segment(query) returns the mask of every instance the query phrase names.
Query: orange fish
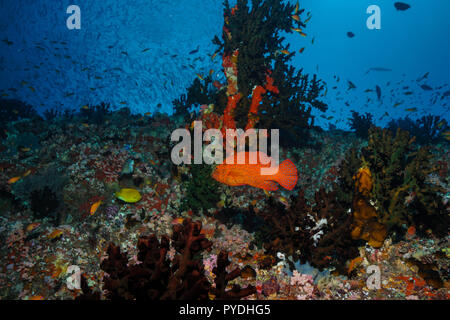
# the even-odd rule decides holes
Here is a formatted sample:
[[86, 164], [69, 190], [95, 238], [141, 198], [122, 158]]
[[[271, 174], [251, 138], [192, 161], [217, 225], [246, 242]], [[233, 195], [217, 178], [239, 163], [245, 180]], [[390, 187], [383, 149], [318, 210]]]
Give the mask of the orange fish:
[[15, 177], [14, 177], [10, 179], [9, 179], [7, 183], [9, 184], [13, 184], [17, 182], [17, 181], [21, 179], [21, 177], [19, 176]]
[[292, 19], [294, 19], [294, 20], [299, 22], [300, 21], [300, 17], [297, 15], [292, 15]]
[[348, 276], [363, 260], [363, 258], [361, 257], [357, 257], [350, 261], [350, 262], [347, 273], [348, 273]]
[[174, 218], [176, 219], [172, 220], [172, 224], [174, 225], [178, 224], [182, 224], [184, 220], [184, 218], [178, 217], [179, 218]]
[[289, 55], [291, 53], [287, 50], [281, 50], [280, 52], [286, 55]]
[[303, 53], [305, 49], [305, 47], [302, 47], [299, 51], [299, 53]]
[[26, 231], [29, 232], [33, 231], [35, 229], [40, 226], [40, 224], [42, 223], [37, 222], [29, 224], [26, 228]]
[[44, 297], [40, 295], [35, 295], [37, 296], [33, 296], [27, 299], [30, 300], [34, 300], [32, 301], [40, 300], [44, 300]]
[[63, 234], [63, 230], [58, 229], [54, 230], [52, 233], [51, 232], [48, 236], [49, 239], [53, 239], [58, 238]]
[[[263, 152], [245, 152], [245, 164], [237, 164], [237, 160], [242, 152], [234, 155], [234, 164], [226, 164], [231, 161], [230, 157], [225, 159], [224, 163], [217, 166], [211, 176], [216, 180], [230, 186], [237, 186], [248, 185], [270, 191], [273, 191], [278, 189], [276, 182], [286, 189], [291, 190], [294, 188], [297, 183], [298, 178], [297, 173], [297, 169], [291, 160], [287, 159], [278, 166], [278, 172], [271, 175], [262, 175], [261, 168], [269, 168], [273, 159]], [[250, 156], [257, 158], [257, 163], [253, 164], [249, 164]]]
[[410, 226], [407, 231], [407, 233], [410, 237], [411, 236], [415, 235], [416, 231], [416, 228], [414, 226]]
[[100, 201], [98, 201], [93, 204], [92, 205], [90, 209], [90, 214], [93, 215], [94, 215], [98, 208], [102, 203], [101, 199]]

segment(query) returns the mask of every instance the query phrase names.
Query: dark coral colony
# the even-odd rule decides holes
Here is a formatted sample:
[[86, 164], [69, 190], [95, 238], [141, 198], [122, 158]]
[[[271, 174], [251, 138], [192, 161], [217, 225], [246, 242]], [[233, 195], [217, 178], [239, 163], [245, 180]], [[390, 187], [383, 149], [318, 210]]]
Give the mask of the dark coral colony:
[[[430, 115], [416, 120], [409, 117], [394, 119], [384, 128], [376, 126], [372, 114], [353, 111], [349, 122], [350, 132], [330, 127], [327, 131], [315, 124], [314, 111], [327, 112], [328, 106], [322, 99], [327, 84], [316, 75], [310, 75], [288, 64], [294, 55], [280, 33], [302, 33], [310, 16], [297, 5], [280, 1], [254, 0], [238, 0], [234, 7], [225, 0], [223, 34], [212, 39], [217, 51], [211, 53], [212, 59], [220, 59], [226, 81], [222, 84], [211, 75], [197, 76], [185, 93], [174, 101], [174, 114], [155, 113], [131, 116], [131, 109], [104, 103], [63, 111], [51, 109], [42, 114], [26, 103], [5, 97], [0, 101], [0, 248], [1, 252], [0, 295], [2, 299], [42, 300], [46, 299], [113, 300], [179, 299], [206, 300], [385, 299], [449, 299], [449, 276], [449, 126], [442, 117]], [[216, 166], [205, 164], [174, 164], [171, 160], [171, 132], [183, 127], [193, 134], [195, 121], [201, 121], [201, 130], [216, 129], [223, 133], [228, 129], [279, 129], [280, 160], [289, 159], [296, 167], [295, 187], [271, 189], [272, 184], [250, 181], [237, 186], [215, 177]], [[374, 268], [383, 275], [380, 282], [372, 281]], [[67, 284], [78, 274], [72, 270], [79, 270], [80, 283]]]

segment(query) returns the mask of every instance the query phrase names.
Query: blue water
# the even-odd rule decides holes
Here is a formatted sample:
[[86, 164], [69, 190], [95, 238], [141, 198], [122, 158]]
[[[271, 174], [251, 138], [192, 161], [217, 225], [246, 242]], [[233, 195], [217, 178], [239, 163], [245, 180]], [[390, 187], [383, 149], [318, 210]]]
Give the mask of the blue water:
[[[157, 0], [111, 0], [103, 1], [85, 0], [79, 3], [68, 1], [17, 1], [1, 0], [0, 7], [0, 43], [0, 92], [4, 97], [20, 99], [42, 111], [48, 108], [77, 109], [86, 104], [110, 103], [117, 108], [127, 106], [134, 112], [172, 112], [172, 101], [183, 93], [198, 73], [206, 75], [212, 68], [215, 72], [215, 79], [223, 81], [220, 57], [211, 62], [210, 56], [216, 48], [211, 42], [215, 34], [221, 36], [223, 23], [222, 0], [179, 0], [175, 1]], [[376, 124], [384, 125], [389, 119], [409, 115], [414, 118], [430, 113], [443, 116], [448, 120], [449, 97], [442, 99], [438, 96], [449, 89], [448, 85], [436, 91], [439, 86], [450, 84], [450, 44], [448, 40], [450, 0], [405, 1], [412, 5], [408, 11], [396, 11], [391, 0], [301, 0], [301, 6], [312, 12], [312, 18], [305, 30], [309, 37], [304, 38], [295, 33], [287, 35], [286, 40], [297, 53], [292, 63], [297, 68], [302, 68], [309, 73], [316, 73], [327, 83], [328, 89], [325, 99], [329, 106], [326, 116], [334, 116], [331, 121], [318, 117], [316, 123], [326, 127], [330, 123], [346, 129], [350, 110], [373, 113]], [[81, 11], [81, 30], [68, 30], [66, 26], [66, 8], [72, 4], [79, 4]], [[371, 3], [381, 7], [381, 30], [369, 30], [366, 26], [366, 9]], [[430, 76], [421, 83], [431, 86], [434, 90], [424, 91], [415, 80], [427, 72]], [[365, 89], [374, 89], [377, 84], [382, 90], [382, 99], [378, 101], [375, 92], [364, 93]], [[372, 67], [390, 68], [391, 72], [365, 72]], [[402, 86], [409, 86], [415, 94], [405, 97]], [[347, 80], [351, 81], [358, 87], [347, 92]], [[412, 114], [404, 109], [415, 107], [419, 110]], [[347, 37], [348, 30], [355, 34], [354, 38]], [[297, 52], [303, 47], [307, 47], [301, 55]], [[393, 108], [396, 102], [403, 102], [400, 106]], [[341, 79], [337, 84], [334, 75]], [[188, 54], [198, 48], [198, 53]], [[436, 104], [431, 102], [437, 95]]]

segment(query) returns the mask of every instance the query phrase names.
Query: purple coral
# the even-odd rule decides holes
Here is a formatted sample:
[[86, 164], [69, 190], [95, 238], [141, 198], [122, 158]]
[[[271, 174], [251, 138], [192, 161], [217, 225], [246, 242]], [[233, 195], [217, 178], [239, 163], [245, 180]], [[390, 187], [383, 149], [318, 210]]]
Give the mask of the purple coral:
[[106, 209], [106, 216], [108, 219], [112, 219], [116, 216], [119, 211], [119, 206], [115, 205], [111, 205], [113, 206], [108, 206]]

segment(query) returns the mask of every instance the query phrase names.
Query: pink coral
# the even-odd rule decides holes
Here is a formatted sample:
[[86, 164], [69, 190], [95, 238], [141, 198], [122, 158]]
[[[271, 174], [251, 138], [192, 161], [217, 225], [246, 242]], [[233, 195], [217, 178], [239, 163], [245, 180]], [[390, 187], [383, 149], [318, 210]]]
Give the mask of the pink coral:
[[295, 289], [300, 293], [296, 295], [297, 299], [302, 300], [313, 299], [315, 296], [315, 287], [313, 278], [311, 275], [303, 274], [300, 273], [296, 270], [294, 270], [293, 274], [290, 280], [290, 285], [296, 287]]

